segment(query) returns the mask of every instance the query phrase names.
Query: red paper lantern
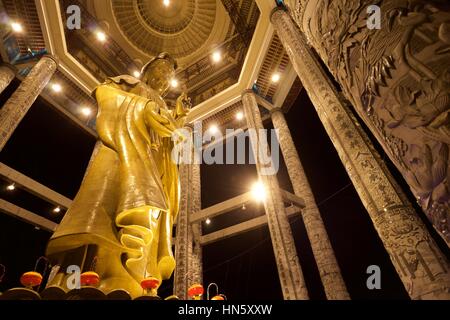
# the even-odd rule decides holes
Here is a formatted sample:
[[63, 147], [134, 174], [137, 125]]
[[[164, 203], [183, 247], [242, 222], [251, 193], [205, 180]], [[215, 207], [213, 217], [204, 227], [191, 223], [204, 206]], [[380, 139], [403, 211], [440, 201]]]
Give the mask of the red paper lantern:
[[80, 278], [80, 282], [82, 286], [96, 286], [98, 285], [100, 281], [100, 277], [99, 276], [96, 272], [90, 271], [89, 271], [81, 274]]
[[141, 287], [145, 290], [152, 290], [158, 288], [158, 287], [160, 283], [159, 279], [158, 279], [154, 277], [150, 277], [143, 279], [141, 282]]
[[21, 284], [26, 287], [31, 288], [37, 286], [39, 286], [42, 282], [43, 278], [41, 274], [37, 272], [33, 271], [31, 271], [23, 274], [20, 279]]
[[193, 284], [188, 290], [188, 295], [196, 300], [200, 300], [200, 298], [203, 294], [204, 293], [204, 289], [202, 285], [200, 284]]

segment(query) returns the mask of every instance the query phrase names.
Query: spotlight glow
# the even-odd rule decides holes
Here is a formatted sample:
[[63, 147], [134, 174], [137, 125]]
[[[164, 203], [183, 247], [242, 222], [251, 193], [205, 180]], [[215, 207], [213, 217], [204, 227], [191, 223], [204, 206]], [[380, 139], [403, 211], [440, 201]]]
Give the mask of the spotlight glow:
[[53, 84], [52, 84], [51, 88], [54, 92], [58, 93], [62, 91], [62, 86], [60, 84], [56, 83], [55, 83]]
[[12, 191], [15, 190], [15, 185], [13, 184], [11, 184], [6, 187], [6, 188], [8, 191]]
[[212, 54], [212, 58], [213, 62], [217, 63], [221, 61], [222, 57], [221, 53], [219, 52], [221, 51], [216, 51]]
[[211, 221], [208, 217], [205, 221], [205, 222], [208, 226], [211, 222]]
[[163, 4], [166, 8], [167, 7], [170, 5], [170, 0], [163, 0]]
[[217, 126], [218, 125], [211, 125], [209, 128], [209, 132], [212, 134], [214, 134], [218, 132], [219, 130]]
[[259, 181], [254, 183], [251, 189], [251, 192], [254, 199], [261, 202], [265, 200], [266, 198], [266, 192], [265, 187], [262, 182]]
[[16, 22], [12, 22], [11, 25], [12, 30], [17, 33], [19, 33], [23, 32], [23, 28], [21, 24]]
[[99, 41], [104, 42], [106, 41], [106, 35], [105, 33], [101, 31], [97, 31], [96, 36]]
[[170, 83], [172, 85], [170, 86], [174, 88], [178, 87], [178, 81], [176, 79], [172, 79]]
[[280, 74], [278, 73], [274, 73], [271, 78], [272, 82], [277, 83], [280, 79]]
[[134, 71], [133, 74], [135, 78], [139, 78], [141, 75], [142, 74], [138, 71]]
[[236, 115], [236, 119], [240, 121], [244, 118], [244, 116], [243, 112], [238, 112]]
[[80, 110], [83, 115], [87, 117], [91, 115], [92, 111], [89, 107], [82, 107], [84, 108], [80, 108], [82, 109]]
[[61, 212], [61, 208], [58, 206], [54, 208], [53, 211], [54, 213], [58, 213]]

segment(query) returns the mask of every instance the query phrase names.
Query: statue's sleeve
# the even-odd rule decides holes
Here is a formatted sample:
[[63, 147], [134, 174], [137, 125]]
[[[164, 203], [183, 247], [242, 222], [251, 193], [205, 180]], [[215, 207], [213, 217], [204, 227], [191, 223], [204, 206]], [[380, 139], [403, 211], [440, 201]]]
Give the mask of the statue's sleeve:
[[172, 134], [177, 128], [175, 121], [169, 112], [164, 112], [165, 110], [158, 107], [156, 103], [149, 100], [146, 105], [145, 109], [145, 115], [147, 124], [161, 136], [164, 137], [171, 137]]

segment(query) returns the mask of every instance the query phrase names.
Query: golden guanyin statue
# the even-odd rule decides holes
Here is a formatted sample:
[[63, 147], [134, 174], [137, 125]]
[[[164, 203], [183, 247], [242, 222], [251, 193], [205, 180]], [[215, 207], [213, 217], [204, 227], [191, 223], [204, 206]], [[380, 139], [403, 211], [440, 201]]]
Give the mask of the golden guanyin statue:
[[169, 279], [175, 267], [175, 262], [171, 248], [173, 223], [178, 212], [179, 184], [177, 165], [171, 158], [171, 152], [174, 146], [172, 135], [175, 130], [183, 126], [189, 106], [185, 93], [179, 97], [174, 110], [169, 110], [162, 97], [168, 89], [176, 68], [176, 62], [168, 54], [162, 53], [143, 66], [140, 80], [127, 75], [109, 78], [94, 91], [99, 109], [96, 123], [99, 139], [78, 193], [48, 245], [47, 254], [53, 262], [61, 266], [60, 270], [48, 284], [66, 287], [66, 268], [70, 265], [79, 265], [83, 271], [92, 270], [95, 259], [95, 270], [101, 278], [99, 289], [106, 293], [119, 289], [125, 290], [133, 297], [142, 295], [141, 280], [150, 276], [160, 280]]

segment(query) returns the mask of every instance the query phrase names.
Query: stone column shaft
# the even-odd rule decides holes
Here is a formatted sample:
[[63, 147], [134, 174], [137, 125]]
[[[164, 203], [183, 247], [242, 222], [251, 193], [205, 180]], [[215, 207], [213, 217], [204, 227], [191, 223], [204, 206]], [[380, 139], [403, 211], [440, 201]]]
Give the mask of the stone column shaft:
[[0, 151], [1, 151], [31, 106], [45, 87], [57, 68], [57, 62], [53, 57], [46, 55], [41, 58], [22, 82], [0, 111]]
[[259, 131], [264, 129], [260, 114], [254, 93], [250, 90], [243, 92], [242, 101], [246, 117], [253, 152], [260, 181], [264, 184], [266, 195], [264, 202], [265, 211], [268, 219], [268, 225], [271, 237], [283, 295], [285, 300], [292, 300], [309, 299], [301, 268], [297, 254], [295, 245], [288, 219], [285, 210], [285, 206], [280, 191], [276, 175], [268, 175], [262, 174], [263, 168], [258, 159], [260, 154], [269, 154], [267, 142], [263, 140], [266, 136], [261, 136]]
[[4, 90], [11, 82], [14, 79], [15, 75], [15, 71], [13, 66], [6, 64], [2, 64], [4, 65], [0, 65], [0, 95]]
[[334, 253], [312, 191], [300, 160], [283, 113], [279, 108], [271, 112], [272, 121], [277, 133], [281, 151], [283, 155], [294, 191], [296, 195], [304, 199], [306, 207], [302, 209], [301, 213], [315, 259], [321, 278], [327, 298], [331, 300], [345, 300], [350, 299]]
[[[188, 300], [187, 291], [190, 286], [197, 283], [202, 284], [203, 279], [202, 272], [202, 249], [200, 244], [201, 228], [201, 223], [189, 224], [189, 215], [200, 210], [201, 204], [200, 165], [192, 162], [190, 163], [180, 163], [179, 167], [180, 185], [181, 189], [180, 198], [180, 207], [177, 220], [175, 244], [175, 255], [176, 265], [174, 279], [174, 294], [181, 299]], [[190, 139], [192, 139], [192, 128], [185, 127], [186, 132], [189, 132]], [[193, 143], [190, 143], [189, 152], [193, 154]]]
[[450, 283], [449, 264], [445, 256], [441, 253], [422, 222], [389, 172], [355, 119], [342, 103], [338, 94], [308, 46], [303, 36], [291, 19], [288, 13], [282, 10], [275, 10], [272, 15], [271, 19], [276, 31], [288, 54], [292, 63], [304, 86], [358, 193], [373, 222], [374, 226], [388, 253], [407, 291], [412, 299], [450, 299]]
[[335, 0], [331, 4], [329, 0], [290, 0], [291, 13], [300, 29], [339, 84], [346, 98], [351, 102], [353, 109], [365, 123], [410, 187], [418, 202], [434, 227], [450, 247], [450, 39], [450, 8], [447, 1], [410, 0], [363, 0], [359, 1]]

